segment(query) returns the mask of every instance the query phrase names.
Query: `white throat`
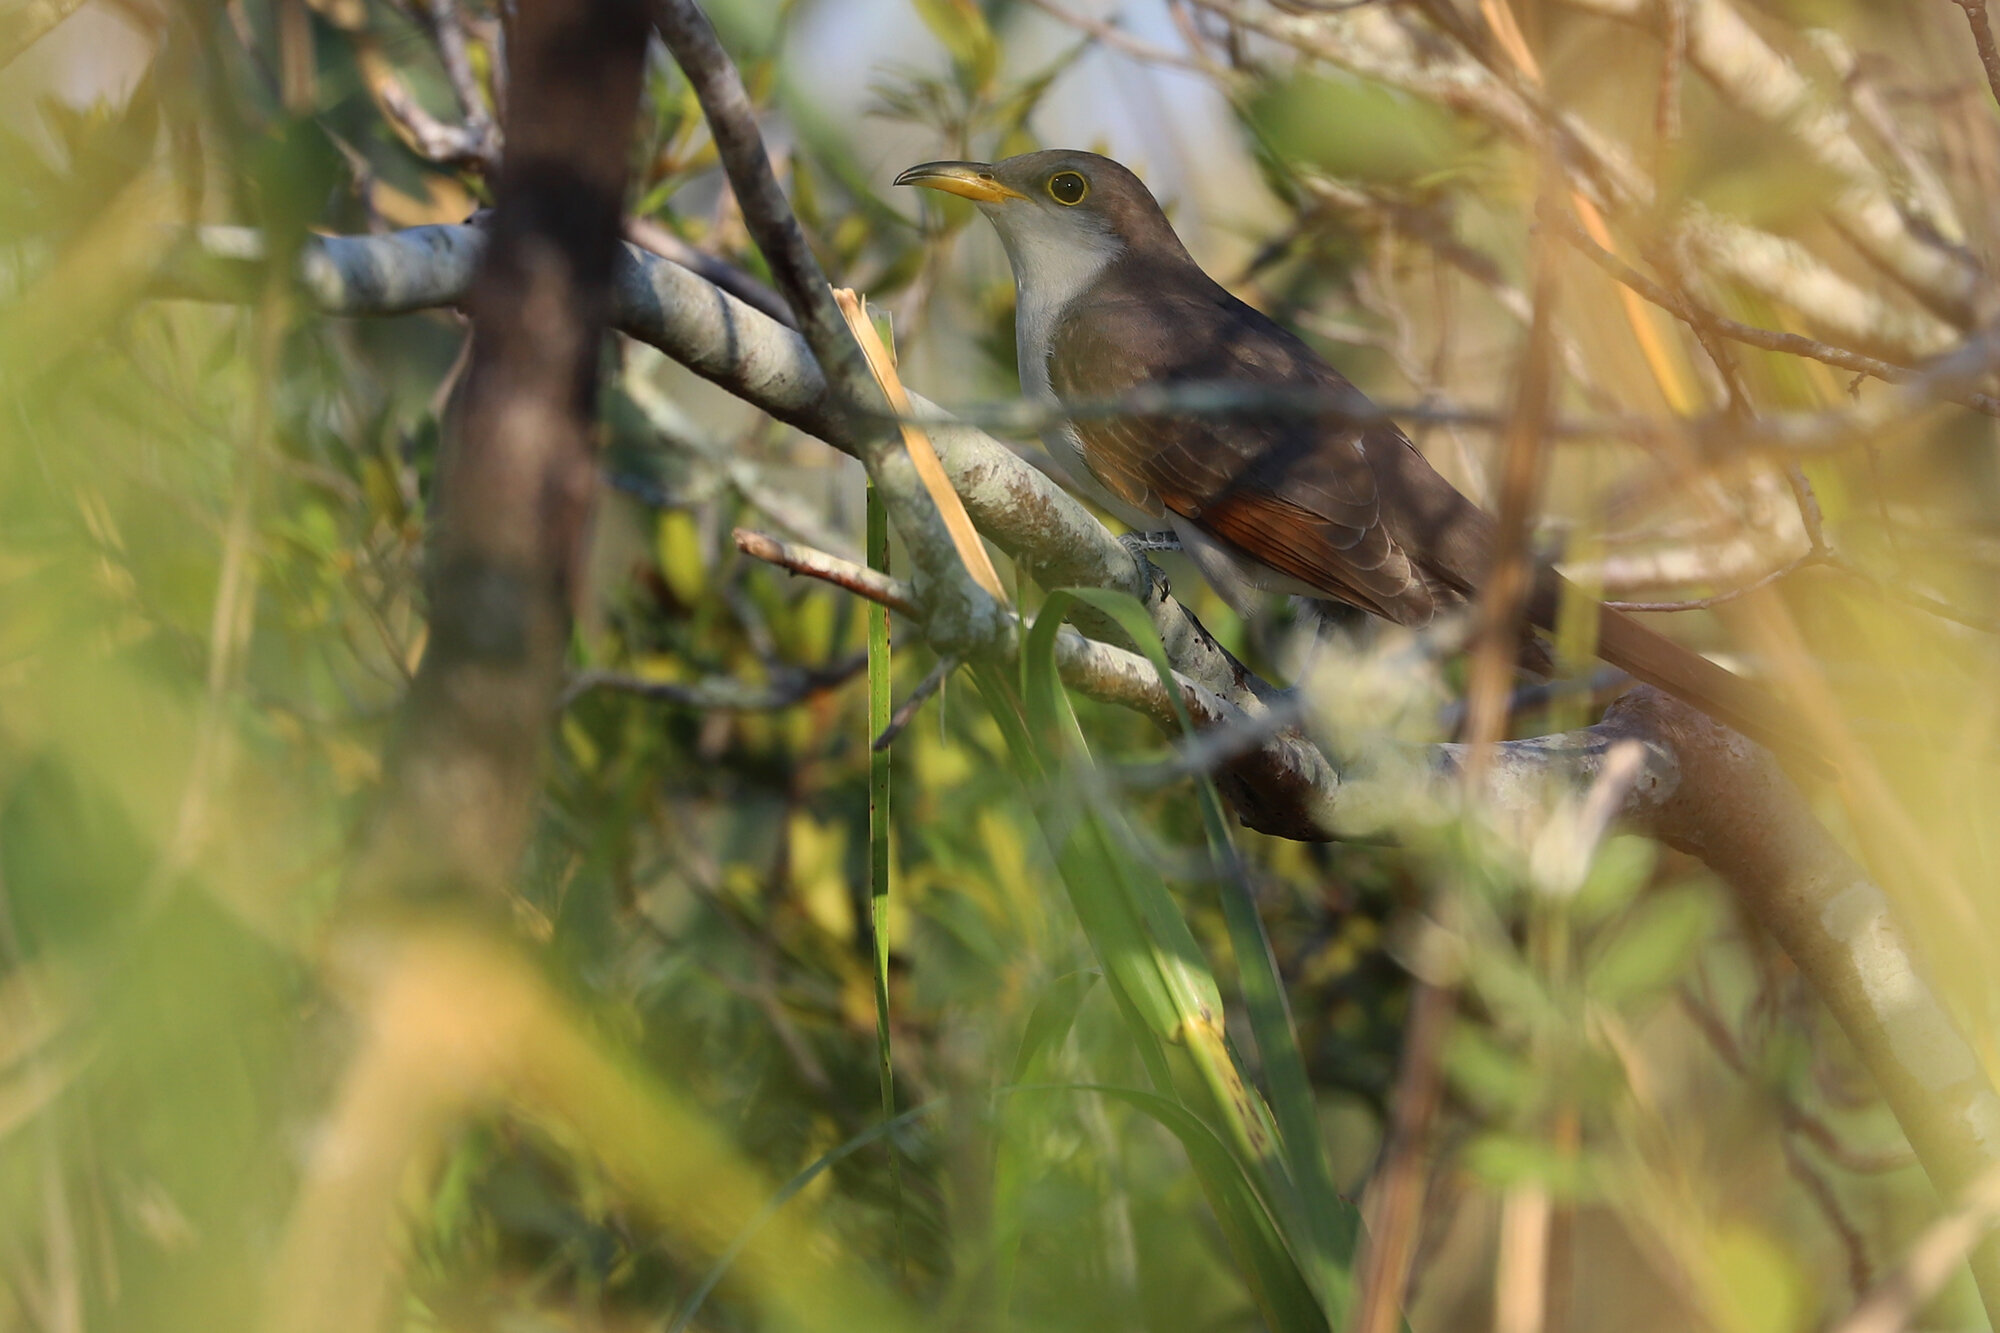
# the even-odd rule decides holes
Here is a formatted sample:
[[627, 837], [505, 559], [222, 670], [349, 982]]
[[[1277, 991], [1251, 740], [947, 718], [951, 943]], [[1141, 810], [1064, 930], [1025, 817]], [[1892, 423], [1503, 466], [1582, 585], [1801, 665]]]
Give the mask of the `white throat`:
[[987, 208], [1007, 252], [1017, 286], [1016, 343], [1023, 396], [1038, 402], [1052, 399], [1046, 362], [1057, 319], [1068, 304], [1090, 286], [1106, 266], [1123, 250], [1122, 242], [1110, 232], [1079, 224], [1078, 218], [1054, 214], [1033, 203]]
[[[1029, 402], [1044, 405], [1056, 403], [1046, 363], [1058, 320], [1071, 301], [1086, 291], [1124, 247], [1115, 235], [1032, 205], [986, 209], [1006, 249], [1017, 287], [1016, 348], [1022, 394]], [[1090, 472], [1071, 428], [1066, 423], [1041, 431], [1045, 446], [1089, 497], [1137, 530], [1148, 529], [1156, 518], [1111, 494]]]

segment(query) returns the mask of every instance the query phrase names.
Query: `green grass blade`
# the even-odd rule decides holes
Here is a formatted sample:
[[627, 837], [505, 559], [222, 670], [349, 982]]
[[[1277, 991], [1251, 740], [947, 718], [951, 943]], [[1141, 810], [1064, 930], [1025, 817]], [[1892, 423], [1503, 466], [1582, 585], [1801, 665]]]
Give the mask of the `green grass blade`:
[[[890, 884], [890, 749], [870, 750], [869, 776], [869, 866], [879, 1080], [884, 1121], [894, 1121], [895, 1107], [888, 982], [888, 915]], [[871, 601], [867, 609], [867, 648], [869, 687], [868, 733], [871, 740], [887, 730], [892, 714], [890, 639], [887, 607]], [[871, 568], [888, 573], [889, 549], [886, 509], [872, 482], [867, 489], [866, 526], [866, 557]], [[892, 1139], [889, 1146], [895, 1200], [899, 1251], [906, 1252], [903, 1242], [903, 1198], [900, 1161]]]
[[1066, 974], [1052, 980], [1030, 1014], [1014, 1064], [1010, 1082], [1018, 1083], [1024, 1078], [1036, 1057], [1043, 1051], [1058, 1045], [1066, 1038], [1084, 1001], [1102, 973], [1096, 971], [1080, 971]]
[[684, 1333], [703, 1304], [759, 1230], [783, 1205], [802, 1191], [827, 1169], [859, 1150], [926, 1116], [942, 1110], [946, 1104], [945, 1099], [938, 1099], [863, 1131], [820, 1156], [779, 1189], [714, 1262], [681, 1306], [666, 1333]]
[[[1208, 1153], [1190, 1157], [1247, 1281], [1273, 1328], [1318, 1330], [1326, 1326], [1322, 1298], [1312, 1277], [1310, 1236], [1268, 1108], [1243, 1078], [1227, 1045], [1220, 995], [1209, 968], [1159, 870], [1126, 850], [1133, 842], [1118, 813], [1100, 800], [1074, 800], [1071, 780], [1092, 783], [1090, 752], [1055, 668], [1055, 636], [1067, 599], [1052, 598], [1030, 630], [1021, 655], [1020, 714], [1010, 744], [1032, 756], [1025, 769], [1043, 796], [1037, 812], [1071, 899], [1158, 1091], [1201, 1121], [1227, 1147], [1226, 1164]], [[1247, 1188], [1259, 1199], [1261, 1223], [1243, 1211], [1235, 1192]]]
[[[1336, 1323], [1344, 1317], [1353, 1255], [1361, 1227], [1358, 1210], [1335, 1190], [1326, 1157], [1315, 1101], [1275, 959], [1213, 779], [1203, 773], [1195, 785], [1211, 856], [1218, 872], [1224, 915], [1238, 961], [1246, 1006], [1270, 1090], [1271, 1101], [1291, 1176], [1304, 1210], [1322, 1294]], [[1162, 644], [1142, 606], [1128, 595], [1100, 589], [1073, 589], [1051, 596], [1051, 610], [1059, 597], [1084, 602], [1118, 624], [1159, 673], [1184, 734], [1195, 734]]]
[[[1296, 1259], [1280, 1224], [1227, 1143], [1204, 1118], [1170, 1097], [1133, 1088], [1093, 1084], [1030, 1084], [1011, 1087], [1008, 1092], [1051, 1091], [1089, 1092], [1128, 1104], [1159, 1123], [1180, 1141], [1200, 1179], [1223, 1227], [1247, 1258], [1247, 1280], [1275, 1329], [1327, 1329], [1329, 1324], [1301, 1279]], [[1240, 1238], [1252, 1239], [1254, 1244], [1240, 1245]]]

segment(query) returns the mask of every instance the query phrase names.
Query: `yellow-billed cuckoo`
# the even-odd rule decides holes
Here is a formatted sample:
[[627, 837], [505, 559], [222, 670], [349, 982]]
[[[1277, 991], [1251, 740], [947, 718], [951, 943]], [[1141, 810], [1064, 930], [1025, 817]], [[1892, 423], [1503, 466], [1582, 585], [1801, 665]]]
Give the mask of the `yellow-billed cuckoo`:
[[[971, 198], [999, 231], [1017, 284], [1017, 348], [1023, 393], [1057, 408], [1118, 399], [1146, 386], [1233, 384], [1323, 395], [1346, 408], [1337, 419], [1272, 413], [1245, 418], [1085, 416], [1047, 429], [1044, 442], [1095, 501], [1141, 530], [1169, 522], [1189, 555], [1220, 590], [1243, 584], [1348, 603], [1400, 624], [1418, 627], [1473, 598], [1492, 558], [1494, 521], [1435, 471], [1396, 425], [1374, 415], [1367, 399], [1300, 339], [1226, 291], [1192, 260], [1149, 191], [1130, 170], [1105, 157], [1081, 151], [1043, 151], [991, 163], [940, 161], [913, 166], [895, 180]], [[1601, 608], [1597, 648], [1605, 660], [1759, 739], [1798, 745], [1797, 725], [1764, 692], [1610, 608]], [[1531, 590], [1528, 619], [1552, 629], [1563, 581], [1543, 567]]]

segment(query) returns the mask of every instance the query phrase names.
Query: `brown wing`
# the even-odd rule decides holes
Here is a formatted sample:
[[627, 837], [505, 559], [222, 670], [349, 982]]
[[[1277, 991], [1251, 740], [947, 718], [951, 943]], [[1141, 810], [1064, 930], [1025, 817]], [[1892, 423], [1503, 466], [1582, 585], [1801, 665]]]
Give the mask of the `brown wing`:
[[[1148, 495], [1270, 567], [1339, 598], [1401, 623], [1424, 625], [1440, 607], [1459, 602], [1483, 569], [1489, 521], [1437, 475], [1391, 423], [1354, 426], [1276, 414], [1260, 418], [1095, 418], [1074, 423], [1087, 463], [1102, 483], [1121, 495]], [[1058, 322], [1047, 363], [1052, 390], [1065, 403], [1110, 399], [1142, 385], [1217, 382], [1320, 390], [1368, 408], [1367, 399], [1299, 340], [1195, 271], [1128, 260], [1114, 264], [1076, 307], [1089, 313]]]
[[[1492, 521], [1433, 470], [1399, 429], [1384, 421], [1357, 428], [1320, 420], [1127, 419], [1080, 420], [1075, 427], [1092, 472], [1119, 493], [1149, 496], [1274, 569], [1393, 621], [1417, 625], [1472, 594], [1490, 562]], [[1052, 389], [1064, 403], [1106, 399], [1148, 383], [1228, 382], [1314, 388], [1367, 401], [1298, 339], [1185, 265], [1161, 266], [1122, 261], [1106, 273], [1088, 298], [1089, 321], [1065, 320], [1055, 330], [1048, 365]], [[1607, 607], [1601, 609], [1600, 650], [1605, 659], [1762, 741], [1811, 758], [1813, 741], [1794, 713], [1761, 690]], [[1562, 585], [1554, 570], [1542, 568], [1530, 599], [1529, 620], [1552, 628]]]

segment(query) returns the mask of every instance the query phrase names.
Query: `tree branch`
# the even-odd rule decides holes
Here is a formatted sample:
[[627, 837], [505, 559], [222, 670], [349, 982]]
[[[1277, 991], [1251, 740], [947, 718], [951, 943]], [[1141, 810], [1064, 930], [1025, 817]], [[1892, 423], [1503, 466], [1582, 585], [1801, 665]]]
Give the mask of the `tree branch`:
[[[1574, 115], [1545, 103], [1517, 81], [1505, 81], [1463, 49], [1448, 50], [1393, 7], [1380, 5], [1349, 11], [1252, 12], [1239, 0], [1191, 0], [1237, 26], [1355, 74], [1482, 121], [1519, 144], [1532, 146], [1551, 141], [1573, 186], [1620, 215], [1648, 217], [1658, 208], [1658, 190], [1622, 147]], [[1882, 301], [1839, 274], [1797, 243], [1691, 206], [1671, 221], [1664, 243], [1674, 249], [1683, 244], [1706, 266], [1795, 311], [1812, 326], [1838, 338], [1915, 359], [1942, 351], [1955, 337], [1951, 326], [1931, 313]], [[1654, 11], [1654, 0], [1601, 0], [1614, 8]], [[1953, 301], [1966, 295], [1954, 285]], [[1599, 0], [1578, 0], [1595, 8]]]
[[1996, 47], [1985, 0], [1952, 0], [1965, 12], [1983, 70], [1996, 101], [2000, 104], [2000, 50]]
[[[831, 391], [825, 408], [838, 417], [854, 416], [857, 409], [882, 414], [886, 403], [835, 302], [825, 276], [777, 182], [757, 126], [755, 111], [739, 74], [695, 0], [654, 0], [655, 25], [694, 89], [749, 230], [769, 264]], [[911, 553], [930, 638], [941, 648], [970, 655], [991, 651], [1007, 635], [1011, 622], [996, 601], [977, 585], [960, 559], [950, 533], [910, 457], [887, 426], [843, 422], [843, 433], [875, 482], [896, 530]]]
[[[1697, 329], [1705, 328], [1728, 339], [1765, 350], [1804, 357], [1854, 373], [1903, 385], [1921, 377], [1921, 371], [1799, 335], [1758, 328], [1720, 315], [1656, 283], [1592, 240], [1574, 220], [1558, 209], [1544, 209], [1539, 216], [1556, 226], [1570, 245], [1621, 284]], [[1983, 393], [1961, 393], [1947, 399], [1990, 416], [2000, 416], [2000, 400]]]
[[[1281, 695], [1225, 652], [1157, 580], [1154, 572], [1066, 493], [1005, 445], [912, 395], [947, 474], [979, 529], [1009, 554], [1029, 561], [1045, 586], [1095, 586], [1122, 590], [1142, 600], [1174, 663], [1184, 676], [1249, 718], [1265, 714]], [[685, 269], [629, 246], [623, 248], [613, 276], [614, 324], [776, 418], [854, 455], [873, 425], [836, 409], [818, 363], [800, 335], [743, 304]], [[310, 296], [329, 314], [395, 313], [460, 303], [484, 241], [476, 227], [422, 227], [377, 238], [314, 238], [300, 260], [300, 277]], [[1323, 757], [1293, 729], [1224, 775], [1245, 824], [1281, 836], [1321, 839], [1338, 835], [1331, 812], [1338, 779]], [[1851, 426], [1852, 412], [1766, 418], [1751, 429], [1813, 449], [1829, 447], [1887, 419], [1877, 407]], [[1992, 351], [1976, 340], [1932, 371], [1895, 391], [1906, 414], [1919, 409], [1927, 392], [1950, 387], [1982, 366]], [[169, 289], [185, 295], [241, 296], [241, 278], [207, 255], [178, 267]], [[255, 254], [254, 232], [209, 228], [201, 240], [237, 260]], [[1078, 615], [1085, 630], [1116, 635], [1108, 627]]]
[[308, 285], [332, 279], [338, 296], [378, 296], [391, 308], [413, 308], [412, 295], [441, 295], [427, 266], [469, 283], [454, 294], [472, 313], [476, 335], [459, 407], [450, 418], [433, 499], [427, 583], [431, 639], [405, 705], [385, 787], [353, 874], [359, 897], [432, 897], [448, 892], [496, 895], [509, 877], [531, 826], [548, 713], [559, 686], [596, 482], [592, 418], [602, 339], [609, 322], [630, 128], [637, 120], [645, 34], [642, 14], [621, 0], [529, 0], [519, 8], [515, 107], [489, 245], [473, 279], [475, 247], [448, 233], [427, 231], [413, 243], [437, 262], [388, 246], [382, 268], [364, 266], [353, 282], [308, 257]]
[[[1961, 328], [1979, 322], [1994, 302], [1993, 280], [1962, 252], [1932, 243], [1914, 232], [1877, 168], [1847, 129], [1845, 118], [1830, 108], [1789, 60], [1777, 51], [1725, 0], [1685, 0], [1685, 36], [1689, 61], [1728, 102], [1789, 134], [1802, 151], [1845, 183], [1826, 204], [1828, 214], [1854, 244], [1930, 308]], [[1573, 7], [1652, 27], [1660, 16], [1656, 0], [1567, 0]]]

